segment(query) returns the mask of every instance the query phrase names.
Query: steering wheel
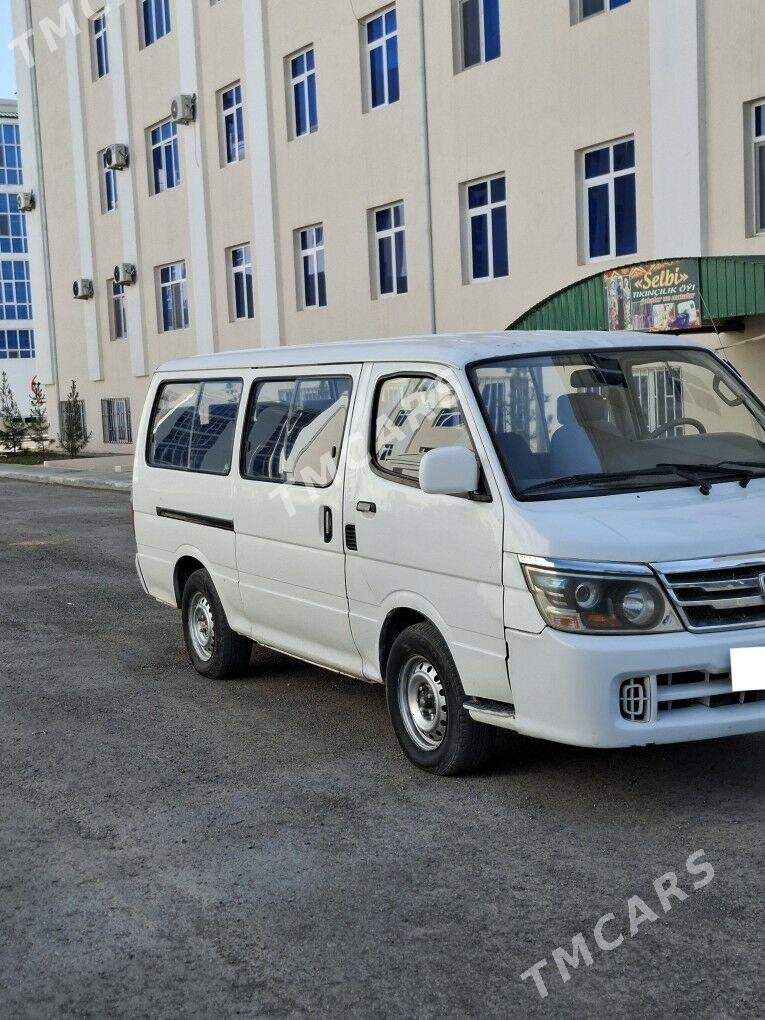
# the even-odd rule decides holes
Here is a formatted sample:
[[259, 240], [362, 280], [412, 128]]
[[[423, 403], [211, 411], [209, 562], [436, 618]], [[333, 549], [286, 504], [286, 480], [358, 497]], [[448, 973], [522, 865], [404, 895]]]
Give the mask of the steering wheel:
[[698, 430], [699, 434], [707, 434], [707, 429], [698, 419], [687, 417], [679, 417], [664, 424], [649, 432], [648, 438], [654, 439], [668, 432], [672, 429], [679, 426], [686, 425], [692, 426]]

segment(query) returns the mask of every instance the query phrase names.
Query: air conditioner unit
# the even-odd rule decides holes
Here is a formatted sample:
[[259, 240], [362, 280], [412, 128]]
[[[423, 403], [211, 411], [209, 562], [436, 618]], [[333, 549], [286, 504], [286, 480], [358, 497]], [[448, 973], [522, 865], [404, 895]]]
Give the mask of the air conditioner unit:
[[22, 212], [28, 212], [34, 210], [35, 206], [35, 197], [33, 191], [23, 191], [18, 193], [16, 197], [18, 210]]
[[173, 98], [171, 105], [171, 120], [176, 124], [188, 124], [194, 121], [196, 116], [196, 94], [181, 94]]
[[115, 265], [113, 273], [114, 282], [125, 286], [129, 286], [136, 282], [136, 269], [135, 265], [127, 263]]
[[118, 170], [126, 169], [129, 165], [129, 151], [127, 145], [116, 143], [107, 147], [104, 153], [104, 162], [107, 167], [111, 169]]
[[81, 279], [73, 281], [72, 291], [75, 299], [84, 300], [91, 299], [94, 293], [92, 280], [88, 279]]

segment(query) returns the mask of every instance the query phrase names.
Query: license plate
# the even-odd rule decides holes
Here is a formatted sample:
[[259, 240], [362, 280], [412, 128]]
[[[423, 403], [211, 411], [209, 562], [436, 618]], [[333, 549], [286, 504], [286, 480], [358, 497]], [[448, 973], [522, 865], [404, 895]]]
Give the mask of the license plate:
[[731, 650], [731, 675], [733, 692], [741, 692], [765, 690], [765, 647], [755, 647], [751, 648], [739, 648]]

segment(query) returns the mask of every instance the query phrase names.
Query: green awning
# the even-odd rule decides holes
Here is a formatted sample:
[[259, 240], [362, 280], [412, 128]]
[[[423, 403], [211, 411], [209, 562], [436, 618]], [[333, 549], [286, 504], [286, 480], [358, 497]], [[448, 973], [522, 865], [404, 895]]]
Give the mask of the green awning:
[[[765, 313], [765, 256], [735, 256], [731, 257], [704, 257], [697, 259], [704, 321], [717, 323]], [[531, 308], [507, 327], [511, 330], [609, 330], [604, 272], [578, 282], [559, 291]]]

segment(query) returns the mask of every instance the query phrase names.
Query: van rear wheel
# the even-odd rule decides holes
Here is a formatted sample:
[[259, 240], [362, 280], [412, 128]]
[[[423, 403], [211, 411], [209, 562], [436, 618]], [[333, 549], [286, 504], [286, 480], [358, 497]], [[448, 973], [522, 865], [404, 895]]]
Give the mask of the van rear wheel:
[[454, 662], [444, 639], [432, 624], [424, 622], [407, 628], [395, 640], [389, 656], [386, 672], [386, 695], [389, 712], [395, 733], [407, 757], [420, 768], [441, 775], [455, 775], [472, 771], [481, 766], [491, 752], [495, 734], [491, 727], [475, 722], [464, 709], [465, 694]]
[[224, 679], [240, 675], [246, 670], [252, 651], [252, 641], [232, 631], [227, 622], [224, 611], [216, 590], [207, 571], [199, 569], [190, 576], [183, 590], [182, 601], [182, 614], [184, 638], [188, 655], [196, 671], [207, 678]]

